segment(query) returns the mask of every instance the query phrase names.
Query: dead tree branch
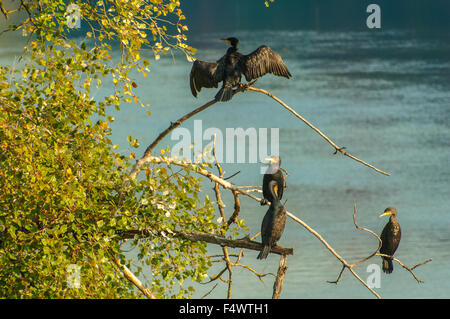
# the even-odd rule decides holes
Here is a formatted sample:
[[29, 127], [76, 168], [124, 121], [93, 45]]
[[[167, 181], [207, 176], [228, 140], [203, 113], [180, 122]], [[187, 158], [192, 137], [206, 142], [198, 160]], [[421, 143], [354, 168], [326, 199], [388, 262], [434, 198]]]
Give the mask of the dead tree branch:
[[124, 265], [122, 265], [119, 259], [115, 256], [114, 257], [114, 261], [117, 266], [123, 273], [126, 279], [127, 279], [135, 285], [147, 298], [152, 299], [156, 299], [156, 298], [149, 289], [144, 287], [140, 280]]
[[288, 268], [287, 263], [287, 256], [283, 254], [280, 258], [280, 262], [275, 282], [274, 283], [272, 299], [279, 299], [280, 297], [283, 286], [285, 275]]
[[344, 155], [364, 165], [373, 169], [378, 172], [387, 176], [390, 176], [390, 174], [377, 168], [369, 163], [365, 162], [345, 151], [345, 147], [340, 147], [337, 145], [329, 138], [316, 127], [312, 124], [281, 100], [277, 97], [271, 93], [263, 89], [257, 88], [250, 86], [245, 89], [249, 90], [262, 93], [272, 98], [306, 124], [315, 131], [331, 145], [335, 148], [335, 153], [339, 152]]
[[[176, 231], [172, 231], [174, 237], [180, 238], [194, 242], [198, 242], [202, 241], [204, 242], [232, 248], [244, 248], [252, 250], [259, 251], [263, 248], [262, 244], [245, 237], [238, 239], [232, 239], [224, 237], [220, 235], [212, 234], [196, 231], [191, 231], [180, 230]], [[133, 239], [136, 235], [139, 237], [145, 237], [154, 236], [154, 232], [150, 230], [128, 230], [122, 232], [120, 235], [122, 239]], [[277, 245], [271, 248], [271, 253], [282, 255], [282, 254], [293, 255], [294, 251], [293, 248], [287, 248]]]

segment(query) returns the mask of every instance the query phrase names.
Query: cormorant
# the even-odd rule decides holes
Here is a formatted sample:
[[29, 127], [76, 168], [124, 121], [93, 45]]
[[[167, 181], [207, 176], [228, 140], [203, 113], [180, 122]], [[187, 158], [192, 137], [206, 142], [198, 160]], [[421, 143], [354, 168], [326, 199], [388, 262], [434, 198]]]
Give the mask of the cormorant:
[[261, 231], [262, 243], [263, 247], [261, 251], [257, 257], [257, 259], [266, 259], [272, 247], [276, 245], [277, 242], [280, 238], [284, 230], [286, 219], [286, 211], [284, 207], [281, 203], [277, 196], [276, 189], [277, 185], [276, 181], [273, 180], [269, 182], [269, 188], [272, 195], [273, 199], [270, 206], [263, 219], [261, 227]]
[[267, 169], [264, 175], [263, 180], [263, 195], [264, 199], [261, 202], [261, 206], [265, 205], [269, 202], [272, 202], [272, 196], [271, 192], [269, 188], [269, 182], [273, 180], [277, 181], [277, 189], [276, 191], [278, 199], [281, 200], [283, 195], [283, 191], [286, 185], [285, 180], [283, 173], [280, 168], [281, 166], [281, 158], [278, 156], [272, 156], [265, 159], [269, 161], [268, 165], [271, 165]]
[[[379, 217], [390, 215], [389, 221], [384, 228], [380, 236], [382, 241], [382, 245], [380, 249], [380, 253], [388, 255], [393, 256], [399, 245], [401, 238], [401, 229], [399, 223], [397, 219], [397, 212], [396, 208], [392, 207], [388, 207]], [[393, 265], [392, 258], [386, 257], [382, 257], [383, 261], [382, 268], [384, 272], [388, 274], [392, 273], [393, 269]]]
[[241, 82], [241, 77], [243, 74], [248, 82], [269, 73], [279, 76], [290, 78], [291, 74], [285, 65], [280, 55], [267, 46], [263, 45], [248, 55], [244, 55], [238, 52], [239, 39], [232, 37], [225, 39], [221, 39], [230, 45], [225, 55], [216, 62], [208, 62], [197, 60], [194, 63], [190, 75], [190, 86], [192, 94], [196, 97], [203, 87], [207, 88], [218, 87], [218, 83], [223, 81], [222, 87], [214, 98], [218, 101], [227, 101], [231, 99], [233, 94], [233, 87], [238, 86]]

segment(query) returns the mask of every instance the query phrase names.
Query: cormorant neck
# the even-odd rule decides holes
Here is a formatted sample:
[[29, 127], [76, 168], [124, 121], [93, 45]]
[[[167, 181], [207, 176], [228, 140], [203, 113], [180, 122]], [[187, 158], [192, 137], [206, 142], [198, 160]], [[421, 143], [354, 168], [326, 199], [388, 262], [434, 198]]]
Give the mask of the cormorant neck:
[[274, 205], [280, 202], [278, 198], [278, 195], [275, 193], [274, 188], [277, 184], [275, 181], [271, 181], [269, 185], [269, 190], [272, 196], [272, 200], [271, 205]]
[[236, 50], [238, 50], [236, 46], [231, 46], [233, 47], [229, 47], [227, 51], [227, 53], [233, 53], [238, 51]]

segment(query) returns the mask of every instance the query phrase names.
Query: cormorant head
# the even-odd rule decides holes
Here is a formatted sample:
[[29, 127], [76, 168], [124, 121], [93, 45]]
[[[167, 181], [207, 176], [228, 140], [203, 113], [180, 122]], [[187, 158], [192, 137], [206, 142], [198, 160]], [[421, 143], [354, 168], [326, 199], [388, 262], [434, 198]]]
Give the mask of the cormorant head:
[[226, 42], [231, 46], [232, 46], [232, 47], [237, 49], [238, 47], [239, 41], [238, 39], [234, 37], [229, 37], [231, 38], [225, 38], [227, 39], [222, 38], [221, 40], [225, 41]]
[[270, 166], [267, 169], [266, 173], [271, 174], [273, 174], [278, 171], [278, 170], [281, 166], [281, 160], [280, 156], [271, 156], [264, 159], [269, 162], [267, 163], [263, 163]]
[[379, 216], [380, 217], [386, 216], [389, 215], [395, 216], [397, 215], [397, 211], [395, 207], [389, 207], [385, 209], [384, 213]]

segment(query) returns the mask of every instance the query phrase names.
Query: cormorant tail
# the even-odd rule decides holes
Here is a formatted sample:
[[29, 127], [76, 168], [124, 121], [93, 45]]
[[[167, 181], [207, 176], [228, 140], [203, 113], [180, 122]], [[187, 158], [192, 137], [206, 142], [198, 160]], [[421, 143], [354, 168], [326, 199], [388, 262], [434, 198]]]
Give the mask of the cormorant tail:
[[223, 86], [216, 95], [215, 98], [218, 101], [226, 102], [227, 101], [231, 100], [231, 99], [233, 95], [233, 90], [232, 86]]
[[257, 257], [257, 259], [266, 259], [270, 251], [270, 247], [269, 245], [265, 245], [263, 249], [262, 251], [261, 249], [261, 251]]
[[393, 272], [393, 264], [392, 259], [388, 258], [383, 258], [383, 266], [382, 268], [384, 273], [389, 274]]

